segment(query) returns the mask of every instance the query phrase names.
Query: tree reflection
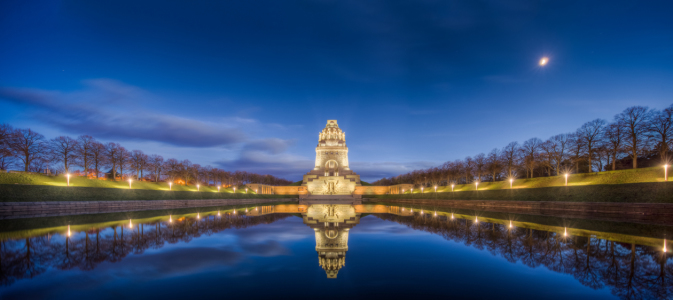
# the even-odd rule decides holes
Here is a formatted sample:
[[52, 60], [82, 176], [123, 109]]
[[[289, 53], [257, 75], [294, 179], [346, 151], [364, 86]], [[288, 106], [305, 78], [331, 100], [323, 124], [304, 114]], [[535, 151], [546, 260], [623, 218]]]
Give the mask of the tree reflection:
[[228, 215], [220, 217], [210, 217], [200, 220], [186, 219], [182, 222], [167, 223], [157, 222], [138, 224], [132, 228], [125, 226], [111, 226], [108, 231], [100, 228], [93, 228], [78, 235], [74, 233], [72, 237], [66, 236], [58, 241], [50, 235], [21, 239], [0, 241], [0, 284], [5, 286], [10, 285], [17, 280], [37, 276], [49, 268], [68, 270], [75, 268], [82, 270], [92, 270], [102, 262], [119, 262], [130, 253], [141, 254], [147, 249], [157, 249], [163, 247], [165, 243], [174, 244], [181, 242], [188, 243], [195, 237], [203, 235], [210, 235], [231, 228], [244, 228], [261, 224], [269, 224], [291, 215], [272, 214], [256, 217], [249, 217], [237, 215]]
[[560, 233], [524, 228], [509, 228], [503, 224], [479, 222], [465, 219], [450, 219], [446, 217], [434, 217], [417, 214], [413, 216], [400, 216], [389, 214], [377, 214], [378, 218], [406, 225], [411, 228], [440, 235], [447, 239], [480, 249], [485, 249], [493, 255], [498, 255], [513, 263], [520, 262], [531, 268], [542, 266], [559, 273], [570, 274], [583, 285], [596, 289], [608, 287], [614, 295], [624, 299], [673, 299], [673, 258], [654, 247], [622, 243], [592, 237], [572, 236], [565, 237]]

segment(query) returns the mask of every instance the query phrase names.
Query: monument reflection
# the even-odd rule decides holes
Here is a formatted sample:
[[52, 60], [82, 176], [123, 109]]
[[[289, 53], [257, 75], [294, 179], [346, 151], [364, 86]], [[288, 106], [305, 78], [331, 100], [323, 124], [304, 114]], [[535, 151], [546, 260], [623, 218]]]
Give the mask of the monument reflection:
[[350, 229], [360, 223], [360, 214], [355, 212], [355, 208], [351, 205], [327, 204], [315, 204], [309, 206], [305, 213], [302, 214], [304, 223], [310, 227], [315, 231], [316, 246], [315, 250], [318, 252], [319, 260], [319, 264], [325, 271], [328, 278], [336, 278], [339, 271], [345, 264], [345, 257], [348, 250], [348, 239]]

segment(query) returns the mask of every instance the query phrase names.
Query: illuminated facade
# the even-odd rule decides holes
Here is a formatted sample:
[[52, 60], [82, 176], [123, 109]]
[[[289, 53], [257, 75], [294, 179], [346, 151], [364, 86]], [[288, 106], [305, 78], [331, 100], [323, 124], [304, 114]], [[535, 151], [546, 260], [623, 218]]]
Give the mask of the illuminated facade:
[[316, 149], [316, 156], [314, 169], [307, 173], [303, 178], [302, 186], [307, 187], [308, 193], [312, 195], [350, 195], [355, 191], [355, 187], [361, 185], [359, 176], [349, 168], [348, 153], [348, 148], [345, 141], [345, 133], [339, 128], [336, 120], [328, 120], [325, 128], [319, 134], [319, 140]]

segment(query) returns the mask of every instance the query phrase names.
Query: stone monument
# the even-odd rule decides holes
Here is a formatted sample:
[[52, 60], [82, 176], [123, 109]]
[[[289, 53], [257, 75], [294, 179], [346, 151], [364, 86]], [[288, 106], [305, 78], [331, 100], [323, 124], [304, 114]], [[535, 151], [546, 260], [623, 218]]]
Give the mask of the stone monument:
[[319, 140], [316, 149], [316, 156], [314, 169], [303, 176], [302, 186], [306, 186], [310, 195], [351, 195], [354, 191], [356, 186], [361, 186], [360, 177], [349, 168], [348, 155], [348, 148], [345, 141], [345, 133], [339, 127], [336, 120], [328, 120], [325, 128], [319, 134]]

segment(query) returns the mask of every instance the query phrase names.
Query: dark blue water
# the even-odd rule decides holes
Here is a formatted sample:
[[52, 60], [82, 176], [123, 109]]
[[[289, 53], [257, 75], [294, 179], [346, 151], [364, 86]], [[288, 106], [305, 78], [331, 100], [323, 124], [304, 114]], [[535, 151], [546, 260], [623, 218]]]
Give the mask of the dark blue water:
[[[430, 215], [400, 216], [385, 214], [372, 214], [359, 217], [359, 224], [350, 225], [343, 266], [339, 267], [334, 278], [328, 278], [328, 272], [319, 265], [319, 253], [316, 249], [316, 231], [298, 214], [271, 214], [263, 216], [200, 216], [199, 220], [188, 217], [180, 221], [149, 221], [129, 226], [118, 224], [67, 233], [34, 234], [28, 237], [5, 237], [2, 242], [0, 299], [121, 299], [257, 298], [343, 299], [352, 298], [415, 298], [420, 297], [466, 299], [669, 299], [673, 293], [673, 259], [658, 247], [585, 236], [563, 236], [558, 232], [526, 228], [508, 228], [507, 224], [492, 223]], [[328, 234], [329, 228], [337, 228], [331, 233], [343, 236], [345, 223], [319, 228], [319, 234]]]

